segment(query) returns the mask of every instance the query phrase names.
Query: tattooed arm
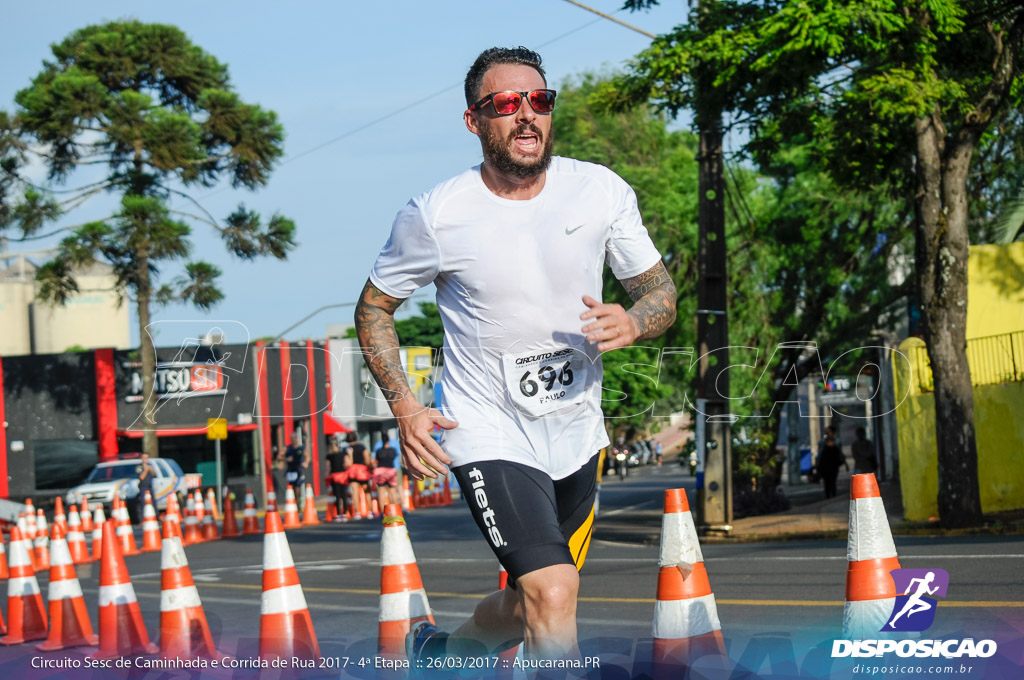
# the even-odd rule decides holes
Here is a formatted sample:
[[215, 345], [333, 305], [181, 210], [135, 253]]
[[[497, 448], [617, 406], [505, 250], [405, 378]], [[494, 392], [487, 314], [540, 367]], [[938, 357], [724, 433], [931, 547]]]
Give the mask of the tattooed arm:
[[406, 470], [416, 479], [438, 476], [434, 470], [440, 470], [451, 461], [431, 435], [434, 423], [445, 429], [453, 429], [457, 423], [444, 417], [435, 409], [426, 409], [418, 401], [408, 385], [405, 366], [401, 362], [398, 339], [394, 323], [394, 313], [404, 300], [392, 297], [379, 290], [368, 279], [355, 309], [355, 327], [367, 366], [388, 402], [398, 422], [402, 455]]
[[670, 327], [676, 318], [676, 289], [663, 263], [659, 261], [655, 266], [635, 277], [621, 281], [634, 303], [628, 311], [618, 304], [603, 304], [588, 296], [583, 296], [583, 301], [590, 309], [581, 315], [582, 320], [594, 320], [582, 329], [588, 340], [598, 342], [598, 350], [602, 352], [631, 345], [636, 341], [657, 338]]

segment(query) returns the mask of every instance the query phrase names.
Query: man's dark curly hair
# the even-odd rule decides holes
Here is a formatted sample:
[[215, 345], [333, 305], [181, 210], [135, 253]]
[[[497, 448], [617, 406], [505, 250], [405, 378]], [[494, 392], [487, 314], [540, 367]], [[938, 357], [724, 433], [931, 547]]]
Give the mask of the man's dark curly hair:
[[529, 66], [533, 68], [546, 80], [545, 73], [541, 65], [542, 60], [539, 54], [523, 46], [511, 48], [492, 47], [482, 52], [473, 63], [467, 74], [464, 87], [467, 106], [471, 105], [480, 99], [480, 91], [485, 73], [492, 66], [502, 64], [516, 64]]

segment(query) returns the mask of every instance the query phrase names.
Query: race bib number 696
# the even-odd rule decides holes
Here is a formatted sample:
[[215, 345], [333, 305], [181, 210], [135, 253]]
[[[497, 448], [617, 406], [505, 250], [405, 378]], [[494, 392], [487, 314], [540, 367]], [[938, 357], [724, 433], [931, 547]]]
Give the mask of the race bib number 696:
[[502, 356], [504, 375], [507, 389], [512, 399], [521, 411], [532, 416], [541, 416], [571, 404], [582, 402], [588, 382], [589, 358], [581, 351], [566, 347], [547, 351], [534, 351], [518, 354], [506, 354]]

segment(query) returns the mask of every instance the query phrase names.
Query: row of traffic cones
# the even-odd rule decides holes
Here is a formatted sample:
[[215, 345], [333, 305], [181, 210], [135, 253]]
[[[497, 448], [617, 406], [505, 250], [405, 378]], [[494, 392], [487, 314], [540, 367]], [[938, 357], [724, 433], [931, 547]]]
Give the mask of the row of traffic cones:
[[[148, 636], [122, 552], [123, 538], [118, 535], [119, 522], [113, 518], [102, 523], [102, 558], [99, 582], [99, 635], [95, 633], [87, 613], [84, 598], [65, 533], [57, 523], [51, 528], [52, 552], [48, 617], [29, 554], [31, 545], [16, 526], [12, 529], [8, 587], [8, 621], [6, 626], [0, 616], [0, 644], [9, 645], [45, 639], [37, 648], [44, 652], [79, 646], [96, 646], [95, 659], [159, 653], [163, 658], [225, 658], [224, 654], [216, 650], [184, 550], [179, 516], [169, 511], [162, 525], [160, 645], [153, 644]], [[319, 648], [279, 514], [275, 510], [267, 515], [264, 551], [264, 569], [260, 642], [260, 658], [319, 658]]]
[[[652, 631], [652, 669], [654, 678], [677, 678], [689, 671], [698, 660], [703, 670], [727, 672], [726, 650], [717, 609], [685, 490], [673, 489], [665, 492], [658, 581]], [[900, 568], [874, 474], [855, 475], [851, 492], [847, 597], [843, 625], [843, 637], [878, 637], [891, 612], [896, 595], [890, 570]], [[381, 558], [381, 593], [378, 653], [389, 656], [403, 656], [403, 638], [418, 621], [433, 620], [400, 507], [389, 505], [385, 513]], [[521, 644], [500, 654], [506, 661], [522, 652]], [[498, 588], [504, 588], [507, 576], [501, 569]]]
[[[49, 626], [31, 559], [32, 545], [17, 526], [12, 529], [7, 623], [0, 645], [47, 639], [38, 649], [49, 651], [77, 645], [99, 645], [97, 657], [160, 653], [169, 657], [223, 656], [216, 652], [188, 564], [177, 509], [170, 506], [162, 527], [161, 629], [159, 649], [149, 641], [123, 558], [125, 539], [118, 533], [120, 508], [102, 526], [99, 636], [93, 634], [75, 572], [72, 552], [63, 529], [56, 521], [50, 532], [51, 544]], [[700, 658], [706, 664], [725, 657], [726, 652], [715, 601], [684, 489], [666, 490], [653, 629], [652, 669], [656, 678], [674, 676]], [[843, 637], [877, 636], [892, 609], [896, 594], [889, 572], [899, 567], [874, 475], [855, 475], [851, 492], [847, 595], [843, 626]], [[279, 513], [275, 508], [266, 514], [260, 632], [260, 658], [319, 658], [319, 647]], [[400, 505], [394, 504], [385, 508], [381, 546], [381, 592], [378, 637], [378, 653], [392, 657], [403, 656], [405, 636], [418, 621], [433, 620]]]
[[[653, 636], [653, 674], [655, 678], [681, 677], [698, 658], [704, 668], [724, 668], [725, 648], [719, 619], [685, 492], [681, 489], [666, 491]], [[848, 562], [842, 632], [843, 639], [887, 638], [883, 630], [893, 610], [897, 595], [891, 571], [901, 569], [875, 476], [869, 473], [852, 476], [848, 539]]]

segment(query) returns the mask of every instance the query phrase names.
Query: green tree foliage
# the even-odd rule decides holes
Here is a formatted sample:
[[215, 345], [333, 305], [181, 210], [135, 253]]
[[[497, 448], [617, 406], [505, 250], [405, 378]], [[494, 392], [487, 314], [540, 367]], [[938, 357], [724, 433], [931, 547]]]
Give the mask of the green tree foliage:
[[[646, 108], [612, 113], [597, 110], [589, 101], [602, 81], [592, 74], [582, 75], [578, 83], [566, 82], [559, 87], [558, 111], [553, 118], [554, 153], [604, 165], [618, 173], [635, 191], [644, 220], [678, 289], [677, 322], [663, 337], [644, 343], [646, 347], [625, 348], [606, 353], [603, 359], [605, 370], [603, 406], [611, 427], [624, 423], [642, 426], [650, 425], [651, 405], [656, 403], [659, 416], [684, 407], [691, 373], [687, 361], [673, 362], [658, 374], [657, 349], [663, 347], [693, 347], [695, 338], [696, 296], [696, 263], [692, 255], [696, 242], [697, 178], [695, 158], [696, 141], [692, 133], [669, 130], [665, 118]], [[622, 286], [609, 272], [605, 277], [603, 297], [606, 302], [617, 302], [628, 308], [632, 303]]]
[[[861, 0], [839, 3], [828, 0], [728, 1], [703, 3], [679, 29], [658, 39], [638, 57], [630, 72], [605, 92], [610, 103], [620, 105], [653, 100], [674, 113], [693, 104], [699, 82], [705, 98], [712, 93], [723, 109], [733, 111], [749, 123], [749, 149], [761, 163], [793, 139], [807, 139], [832, 179], [842, 186], [869, 190], [882, 185], [914, 204], [916, 285], [935, 383], [937, 437], [939, 452], [939, 509], [945, 524], [972, 524], [981, 520], [971, 382], [965, 353], [966, 275], [971, 213], [969, 206], [972, 167], [1009, 111], [1020, 110], [1022, 86], [1021, 49], [1024, 44], [1024, 8], [1018, 3], [978, 0]], [[655, 4], [649, 0], [628, 0], [633, 9]]]
[[400, 319], [395, 321], [395, 328], [401, 345], [407, 347], [431, 347], [437, 356], [443, 346], [444, 332], [437, 305], [431, 302], [419, 302], [419, 315]]
[[[122, 194], [119, 210], [108, 218], [73, 227], [60, 246], [58, 255], [38, 271], [42, 299], [60, 305], [78, 291], [77, 268], [100, 260], [112, 266], [121, 297], [135, 301], [139, 315], [146, 430], [144, 450], [156, 456], [154, 378], [155, 353], [148, 329], [153, 305], [182, 300], [206, 310], [223, 298], [216, 284], [221, 272], [212, 264], [191, 260], [191, 224], [202, 223], [218, 231], [230, 253], [245, 261], [268, 255], [282, 260], [295, 245], [293, 221], [276, 214], [266, 220], [242, 206], [221, 221], [211, 215], [186, 191], [211, 188], [226, 179], [234, 186], [254, 190], [267, 183], [273, 165], [283, 153], [283, 131], [274, 113], [243, 101], [231, 88], [227, 67], [195, 45], [177, 27], [128, 21], [83, 27], [52, 47], [52, 57], [28, 87], [17, 93], [15, 117], [0, 112], [0, 230], [18, 228], [24, 238], [33, 236], [43, 225], [101, 191]], [[18, 173], [26, 155], [40, 155], [54, 184], [63, 184], [85, 166], [104, 176], [81, 187], [61, 192], [71, 196], [58, 202], [52, 193], [30, 184]], [[159, 283], [165, 263], [179, 262], [181, 277]], [[171, 197], [190, 207], [184, 211], [171, 208]]]
[[[794, 370], [800, 379], [818, 368], [801, 348], [775, 350], [782, 343], [815, 343], [826, 361], [865, 341], [906, 290], [888, 285], [887, 256], [908, 246], [899, 236], [907, 222], [907, 204], [890, 200], [883, 190], [864, 194], [842, 190], [831, 180], [808, 145], [788, 145], [769, 157], [759, 173], [732, 162], [727, 169], [726, 222], [730, 272], [729, 306], [733, 369], [729, 370], [734, 414], [750, 417], [749, 426], [766, 445], [757, 450], [772, 456], [781, 409], [771, 405], [790, 396], [785, 379]], [[692, 347], [696, 346], [697, 140], [691, 132], [670, 130], [666, 118], [645, 105], [610, 113], [596, 100], [604, 81], [585, 75], [578, 84], [566, 83], [559, 87], [559, 110], [554, 120], [556, 153], [604, 164], [623, 176], [636, 191], [644, 220], [675, 281], [679, 296], [677, 324], [653, 346]], [[637, 399], [606, 402], [608, 415], [636, 414], [657, 398], [659, 416], [684, 406], [692, 410], [696, 367], [686, 355], [667, 356], [655, 376], [668, 391], [667, 397], [647, 393], [649, 374], [620, 370], [622, 364], [650, 365], [651, 358], [611, 352], [604, 357], [606, 397], [636, 393]], [[606, 277], [605, 299], [629, 303], [620, 285], [610, 276]], [[624, 376], [633, 381], [629, 384], [616, 384]]]

